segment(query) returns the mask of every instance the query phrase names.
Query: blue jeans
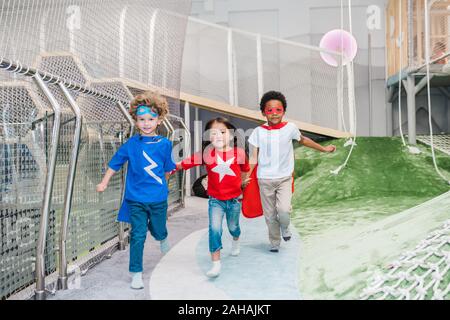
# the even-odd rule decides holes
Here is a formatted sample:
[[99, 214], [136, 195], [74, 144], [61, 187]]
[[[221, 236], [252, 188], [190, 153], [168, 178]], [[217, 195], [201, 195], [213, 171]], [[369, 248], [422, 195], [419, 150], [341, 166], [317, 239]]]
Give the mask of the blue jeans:
[[129, 207], [131, 224], [130, 241], [130, 255], [129, 272], [142, 272], [143, 268], [143, 259], [144, 243], [146, 239], [147, 231], [148, 229], [152, 236], [158, 241], [164, 240], [168, 234], [166, 226], [167, 214], [167, 209], [168, 205], [166, 201], [151, 203], [143, 203], [126, 200]]
[[208, 211], [209, 215], [209, 249], [211, 253], [215, 252], [222, 249], [222, 223], [224, 215], [226, 216], [227, 224], [229, 232], [235, 238], [239, 238], [241, 231], [239, 225], [239, 220], [241, 208], [241, 203], [235, 198], [228, 200], [219, 200], [209, 196], [209, 201], [208, 203], [209, 207]]

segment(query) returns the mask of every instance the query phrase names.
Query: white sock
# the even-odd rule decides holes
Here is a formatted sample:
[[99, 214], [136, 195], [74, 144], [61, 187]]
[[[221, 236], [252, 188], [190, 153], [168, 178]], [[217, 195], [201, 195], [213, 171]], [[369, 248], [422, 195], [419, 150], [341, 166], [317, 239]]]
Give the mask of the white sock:
[[231, 253], [232, 256], [236, 256], [239, 255], [240, 252], [239, 239], [235, 240], [233, 238], [232, 242], [232, 246]]
[[221, 268], [221, 264], [220, 260], [216, 261], [213, 261], [212, 264], [212, 268], [207, 272], [207, 276], [210, 277], [216, 277], [220, 274]]

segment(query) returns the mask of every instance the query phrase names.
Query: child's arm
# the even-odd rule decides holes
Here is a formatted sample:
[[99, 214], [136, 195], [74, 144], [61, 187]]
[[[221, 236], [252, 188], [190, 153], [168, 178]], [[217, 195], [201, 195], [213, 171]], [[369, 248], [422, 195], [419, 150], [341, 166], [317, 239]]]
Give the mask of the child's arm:
[[176, 167], [175, 171], [180, 170], [188, 170], [192, 168], [203, 164], [202, 153], [200, 152], [196, 152], [198, 153], [194, 153], [192, 156], [188, 157], [181, 161], [177, 163], [176, 162]]
[[128, 141], [122, 145], [114, 155], [108, 164], [108, 168], [102, 180], [96, 187], [97, 192], [101, 192], [105, 191], [108, 185], [111, 178], [124, 164], [126, 162], [129, 160], [128, 153], [128, 149], [129, 143]]
[[243, 185], [245, 188], [251, 179], [250, 176], [254, 169], [257, 164], [258, 154], [258, 147], [256, 147], [250, 144], [249, 161], [250, 170], [248, 172], [244, 173], [242, 177]]
[[241, 176], [241, 188], [245, 188], [249, 180], [248, 180], [250, 169], [250, 164], [249, 159], [243, 149], [238, 149], [238, 163], [240, 164]]
[[299, 143], [307, 147], [323, 152], [334, 152], [336, 149], [337, 148], [333, 145], [325, 146], [325, 147], [315, 142], [311, 139], [302, 135], [299, 141]]
[[102, 180], [96, 187], [97, 192], [101, 192], [105, 191], [108, 185], [111, 178], [115, 173], [117, 171], [115, 171], [110, 168], [108, 168]]

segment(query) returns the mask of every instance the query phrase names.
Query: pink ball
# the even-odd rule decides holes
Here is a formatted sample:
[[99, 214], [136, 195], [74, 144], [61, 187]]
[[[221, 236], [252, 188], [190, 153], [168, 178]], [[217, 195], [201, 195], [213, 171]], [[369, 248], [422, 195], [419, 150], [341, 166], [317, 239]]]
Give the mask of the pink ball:
[[[337, 29], [327, 32], [322, 38], [320, 42], [320, 47], [332, 51], [341, 52], [344, 54], [343, 61], [344, 66], [355, 58], [358, 49], [356, 40], [353, 35], [346, 31], [341, 29]], [[320, 54], [323, 60], [329, 65], [337, 67], [339, 64], [341, 57], [322, 52]]]

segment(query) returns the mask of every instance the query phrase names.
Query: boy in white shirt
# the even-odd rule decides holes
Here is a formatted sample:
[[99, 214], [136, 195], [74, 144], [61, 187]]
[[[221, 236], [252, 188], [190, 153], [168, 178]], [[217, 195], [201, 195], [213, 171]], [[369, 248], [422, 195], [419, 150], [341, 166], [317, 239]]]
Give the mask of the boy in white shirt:
[[[250, 171], [248, 177], [258, 163], [257, 176], [263, 210], [268, 230], [271, 247], [270, 252], [278, 252], [281, 240], [280, 234], [286, 242], [291, 239], [291, 233], [289, 229], [292, 193], [292, 183], [294, 167], [293, 139], [306, 146], [322, 152], [334, 152], [336, 147], [332, 145], [324, 147], [303, 136], [294, 124], [282, 121], [287, 105], [285, 97], [281, 92], [269, 91], [263, 95], [260, 104], [261, 112], [268, 122], [256, 128], [249, 137], [250, 149]], [[244, 184], [248, 183], [248, 179]]]

